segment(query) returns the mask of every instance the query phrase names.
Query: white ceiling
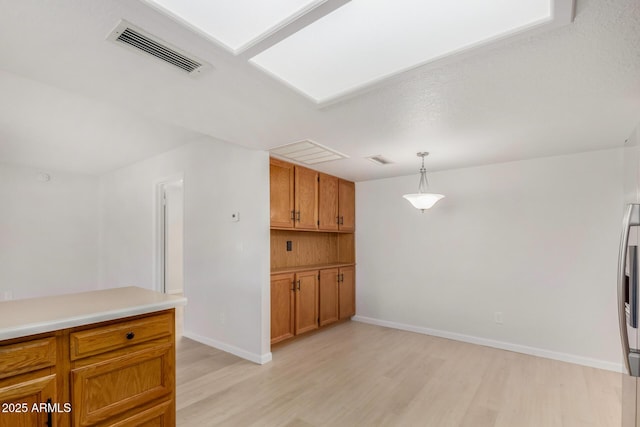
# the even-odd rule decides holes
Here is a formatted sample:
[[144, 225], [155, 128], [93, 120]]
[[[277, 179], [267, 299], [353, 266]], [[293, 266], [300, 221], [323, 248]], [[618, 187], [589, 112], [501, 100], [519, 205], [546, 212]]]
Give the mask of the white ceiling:
[[[579, 0], [574, 23], [542, 33], [499, 42], [489, 47], [433, 62], [338, 101], [321, 107], [252, 66], [248, 61], [141, 2], [129, 0], [59, 0], [55, 2], [0, 0], [0, 162], [98, 174], [123, 166], [190, 141], [202, 134], [260, 150], [308, 139], [346, 154], [351, 158], [315, 165], [317, 169], [356, 181], [418, 172], [417, 151], [430, 151], [426, 168], [435, 170], [616, 147], [621, 145], [640, 118], [640, 10], [636, 0]], [[193, 78], [152, 58], [138, 55], [104, 39], [122, 18], [213, 65], [214, 69]], [[378, 153], [396, 163], [379, 167], [365, 158]]]

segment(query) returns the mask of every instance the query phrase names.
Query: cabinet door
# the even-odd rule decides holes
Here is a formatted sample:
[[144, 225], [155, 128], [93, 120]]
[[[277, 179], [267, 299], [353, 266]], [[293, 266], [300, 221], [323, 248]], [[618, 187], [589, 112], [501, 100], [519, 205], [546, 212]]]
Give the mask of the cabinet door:
[[[45, 426], [50, 418], [52, 427], [57, 425], [57, 415], [50, 412], [55, 408], [46, 404], [60, 404], [60, 411], [64, 411], [63, 402], [58, 402], [56, 398], [56, 374], [40, 377], [36, 377], [12, 384], [7, 380], [0, 384], [0, 404], [2, 408], [0, 415], [0, 427], [24, 427]], [[45, 407], [40, 407], [41, 402]], [[37, 410], [33, 411], [34, 405]]]
[[341, 319], [348, 318], [355, 315], [355, 267], [344, 267], [340, 268], [339, 297], [339, 318]]
[[340, 222], [339, 227], [341, 231], [355, 231], [355, 184], [349, 181], [339, 180], [339, 187], [338, 191], [339, 195], [338, 201]]
[[107, 358], [108, 353], [98, 356], [96, 363], [76, 368], [71, 370], [71, 397], [73, 408], [72, 414], [74, 426], [90, 426], [116, 416], [122, 415], [136, 407], [156, 401], [170, 399], [175, 386], [174, 368], [175, 347], [169, 343], [143, 349], [110, 358]]
[[338, 178], [321, 173], [319, 175], [319, 200], [318, 204], [319, 212], [318, 218], [320, 230], [326, 230], [333, 231], [338, 230], [339, 225], [338, 198]]
[[318, 270], [315, 271], [296, 273], [295, 311], [295, 331], [296, 335], [313, 330], [318, 328]]
[[295, 166], [295, 229], [317, 230], [318, 207], [318, 172], [303, 167]]
[[275, 275], [271, 277], [271, 343], [273, 344], [294, 336], [294, 306], [295, 302], [294, 295], [294, 287], [295, 275], [293, 274], [285, 274]]
[[320, 270], [319, 295], [319, 326], [323, 326], [334, 322], [338, 320], [338, 295], [339, 287], [338, 283], [339, 271], [337, 268]]
[[270, 161], [270, 205], [271, 227], [294, 228], [294, 223], [293, 215], [294, 209], [294, 165], [286, 162], [271, 158]]

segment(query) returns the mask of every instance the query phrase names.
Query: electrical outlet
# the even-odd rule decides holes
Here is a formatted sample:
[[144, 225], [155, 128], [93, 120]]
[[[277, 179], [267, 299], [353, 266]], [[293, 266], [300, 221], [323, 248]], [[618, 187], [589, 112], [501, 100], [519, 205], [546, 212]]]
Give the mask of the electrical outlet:
[[240, 213], [238, 212], [233, 212], [231, 215], [231, 221], [234, 222], [238, 222], [240, 219]]
[[494, 315], [494, 320], [496, 324], [503, 324], [503, 313], [501, 312], [495, 312]]

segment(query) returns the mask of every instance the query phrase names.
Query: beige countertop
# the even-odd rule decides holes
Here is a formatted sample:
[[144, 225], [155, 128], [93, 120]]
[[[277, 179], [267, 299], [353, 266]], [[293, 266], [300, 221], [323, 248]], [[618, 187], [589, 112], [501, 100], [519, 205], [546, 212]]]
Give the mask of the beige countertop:
[[110, 289], [55, 296], [0, 302], [0, 340], [4, 340], [74, 327], [83, 325], [169, 309], [186, 304], [187, 300], [181, 296], [169, 295], [136, 287], [123, 287]]

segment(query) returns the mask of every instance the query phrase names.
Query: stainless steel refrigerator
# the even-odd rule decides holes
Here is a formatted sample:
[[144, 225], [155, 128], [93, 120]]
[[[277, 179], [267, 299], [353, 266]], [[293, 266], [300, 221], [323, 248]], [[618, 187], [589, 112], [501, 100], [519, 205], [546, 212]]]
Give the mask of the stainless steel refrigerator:
[[621, 338], [625, 370], [622, 376], [622, 427], [640, 427], [640, 335], [639, 331], [640, 319], [640, 293], [639, 282], [640, 266], [639, 262], [640, 224], [640, 125], [626, 142], [624, 151], [625, 197], [625, 206], [620, 244], [618, 272], [618, 307]]

